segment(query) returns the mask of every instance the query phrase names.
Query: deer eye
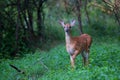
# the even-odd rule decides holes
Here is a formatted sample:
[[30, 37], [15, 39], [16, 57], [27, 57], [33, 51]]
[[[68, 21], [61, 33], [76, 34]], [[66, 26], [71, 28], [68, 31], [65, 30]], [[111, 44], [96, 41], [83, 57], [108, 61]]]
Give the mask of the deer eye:
[[71, 27], [72, 26], [68, 27], [71, 28]]

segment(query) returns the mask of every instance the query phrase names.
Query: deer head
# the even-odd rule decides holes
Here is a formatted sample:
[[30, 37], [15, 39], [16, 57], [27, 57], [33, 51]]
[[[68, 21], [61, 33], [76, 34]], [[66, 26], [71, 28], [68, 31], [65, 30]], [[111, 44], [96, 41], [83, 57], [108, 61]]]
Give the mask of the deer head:
[[76, 21], [74, 19], [72, 22], [65, 24], [64, 21], [63, 21], [58, 22], [61, 24], [64, 29], [65, 32], [69, 32], [73, 26], [74, 26]]

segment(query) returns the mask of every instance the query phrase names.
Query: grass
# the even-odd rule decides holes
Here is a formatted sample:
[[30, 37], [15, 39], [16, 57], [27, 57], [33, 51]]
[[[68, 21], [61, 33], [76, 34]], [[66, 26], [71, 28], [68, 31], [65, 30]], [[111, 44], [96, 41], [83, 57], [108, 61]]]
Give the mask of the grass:
[[[114, 42], [94, 42], [92, 45], [91, 49], [90, 58], [89, 57], [90, 63], [88, 67], [83, 67], [81, 55], [77, 56], [76, 61], [76, 69], [71, 69], [70, 63], [69, 56], [66, 51], [64, 44], [61, 44], [51, 49], [50, 51], [46, 52], [42, 51], [38, 49], [36, 50], [35, 54], [27, 54], [23, 57], [22, 58], [18, 58], [11, 60], [7, 59], [2, 59], [0, 62], [0, 80], [120, 80], [120, 47], [118, 43]], [[13, 64], [14, 65], [25, 72], [25, 74], [22, 74], [18, 72], [14, 69], [9, 66], [9, 64]]]

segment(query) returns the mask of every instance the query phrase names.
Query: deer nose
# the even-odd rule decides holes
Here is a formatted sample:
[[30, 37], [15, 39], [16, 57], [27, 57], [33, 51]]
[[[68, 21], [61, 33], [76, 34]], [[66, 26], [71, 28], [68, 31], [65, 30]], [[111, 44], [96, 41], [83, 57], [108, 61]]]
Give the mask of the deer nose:
[[70, 29], [65, 29], [65, 32], [68, 32], [69, 30]]

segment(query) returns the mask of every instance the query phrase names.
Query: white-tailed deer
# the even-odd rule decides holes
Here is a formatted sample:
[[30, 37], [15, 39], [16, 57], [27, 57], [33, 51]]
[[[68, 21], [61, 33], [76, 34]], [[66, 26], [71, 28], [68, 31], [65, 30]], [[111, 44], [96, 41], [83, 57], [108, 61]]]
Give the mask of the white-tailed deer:
[[73, 20], [70, 24], [66, 24], [62, 21], [60, 21], [60, 23], [64, 29], [65, 33], [66, 45], [66, 49], [69, 54], [70, 54], [71, 65], [74, 69], [74, 66], [75, 68], [74, 63], [75, 58], [80, 52], [83, 58], [84, 64], [85, 65], [89, 64], [88, 63], [89, 52], [92, 41], [91, 35], [90, 37], [88, 34], [81, 34], [81, 35], [76, 37], [72, 37], [70, 31], [71, 31], [71, 27], [73, 27], [75, 23], [75, 20]]

